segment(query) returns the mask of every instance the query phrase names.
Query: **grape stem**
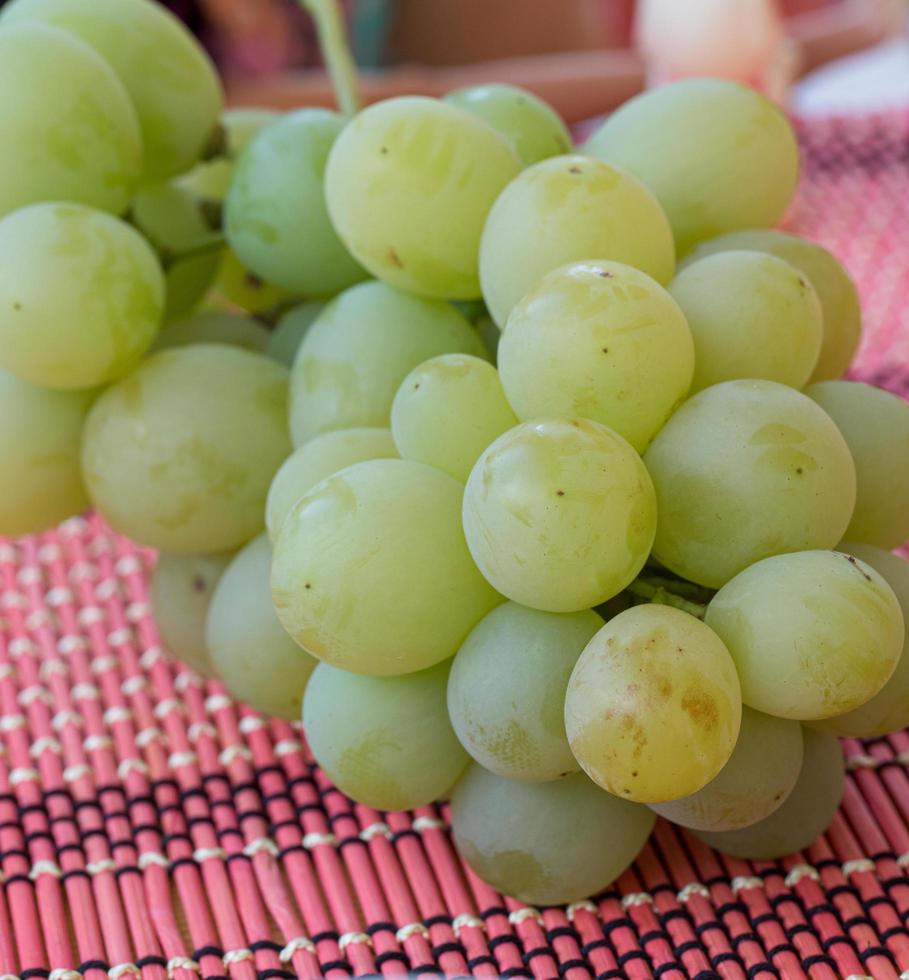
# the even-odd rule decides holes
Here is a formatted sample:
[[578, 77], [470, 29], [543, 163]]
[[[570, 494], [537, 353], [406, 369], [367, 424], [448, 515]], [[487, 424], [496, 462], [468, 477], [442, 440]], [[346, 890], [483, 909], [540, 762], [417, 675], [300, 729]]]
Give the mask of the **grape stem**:
[[628, 593], [647, 602], [669, 605], [686, 612], [699, 619], [703, 619], [707, 608], [705, 603], [694, 601], [670, 590], [667, 586], [686, 591], [692, 591], [684, 588], [689, 583], [677, 582], [655, 578], [650, 579], [640, 578], [632, 582], [626, 589]]
[[339, 108], [344, 115], [354, 116], [362, 106], [362, 97], [356, 68], [347, 39], [345, 25], [337, 0], [299, 0], [304, 8], [309, 11], [315, 21], [320, 49], [334, 88]]

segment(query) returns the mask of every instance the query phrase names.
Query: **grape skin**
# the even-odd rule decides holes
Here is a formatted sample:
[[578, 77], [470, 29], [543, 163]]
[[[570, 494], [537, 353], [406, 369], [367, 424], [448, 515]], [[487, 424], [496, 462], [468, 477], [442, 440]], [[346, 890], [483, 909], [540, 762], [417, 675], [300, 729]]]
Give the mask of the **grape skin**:
[[266, 348], [268, 355], [289, 368], [292, 367], [302, 341], [312, 324], [321, 314], [325, 307], [323, 302], [312, 301], [299, 304], [295, 306], [282, 316], [274, 330], [270, 333]]
[[187, 346], [200, 343], [221, 343], [262, 354], [266, 349], [270, 334], [261, 322], [251, 317], [218, 310], [206, 310], [168, 324], [158, 335], [152, 346], [153, 350]]

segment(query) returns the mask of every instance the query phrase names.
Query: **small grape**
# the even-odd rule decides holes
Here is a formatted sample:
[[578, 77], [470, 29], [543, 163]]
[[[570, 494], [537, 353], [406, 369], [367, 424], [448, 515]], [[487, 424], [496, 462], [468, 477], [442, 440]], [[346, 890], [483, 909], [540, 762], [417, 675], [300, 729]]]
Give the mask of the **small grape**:
[[262, 313], [267, 312], [293, 299], [293, 295], [284, 289], [259, 277], [245, 267], [230, 248], [225, 248], [221, 253], [219, 267], [213, 289], [214, 294], [213, 299], [216, 306], [227, 306], [230, 310], [237, 307], [251, 313]]
[[321, 314], [325, 307], [324, 303], [313, 301], [296, 305], [283, 315], [269, 337], [265, 350], [269, 356], [288, 367], [292, 367], [302, 341], [312, 324]]
[[251, 317], [218, 310], [206, 310], [170, 323], [159, 333], [152, 346], [153, 351], [202, 343], [220, 343], [260, 353], [265, 352], [270, 334], [263, 324]]

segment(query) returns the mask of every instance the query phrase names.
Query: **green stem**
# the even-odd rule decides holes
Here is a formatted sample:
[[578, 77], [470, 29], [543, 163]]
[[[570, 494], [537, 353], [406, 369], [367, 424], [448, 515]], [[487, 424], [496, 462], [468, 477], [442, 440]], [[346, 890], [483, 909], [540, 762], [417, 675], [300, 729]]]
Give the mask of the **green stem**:
[[300, 0], [305, 9], [309, 11], [315, 22], [321, 51], [334, 87], [340, 111], [345, 115], [352, 116], [360, 110], [362, 101], [356, 66], [353, 60], [347, 40], [345, 26], [337, 0]]
[[670, 591], [662, 585], [645, 579], [637, 579], [626, 588], [627, 592], [647, 602], [669, 605], [686, 612], [699, 619], [703, 619], [706, 611], [706, 604], [692, 601]]

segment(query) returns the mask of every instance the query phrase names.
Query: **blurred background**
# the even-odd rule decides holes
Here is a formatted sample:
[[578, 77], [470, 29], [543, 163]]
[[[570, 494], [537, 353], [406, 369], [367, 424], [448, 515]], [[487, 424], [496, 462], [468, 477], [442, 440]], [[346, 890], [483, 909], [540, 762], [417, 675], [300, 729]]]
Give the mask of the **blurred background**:
[[[756, 84], [803, 114], [863, 111], [909, 105], [909, 37], [907, 27], [908, 0], [344, 0], [344, 10], [357, 62], [364, 71], [365, 94], [370, 100], [407, 92], [437, 95], [458, 86], [481, 81], [505, 81], [526, 86], [553, 103], [570, 122], [602, 114], [642, 88], [649, 80], [695, 74], [723, 75]], [[305, 104], [332, 104], [331, 92], [322, 71], [312, 22], [296, 0], [166, 0], [166, 4], [198, 34], [220, 65], [232, 104], [289, 107]]]

